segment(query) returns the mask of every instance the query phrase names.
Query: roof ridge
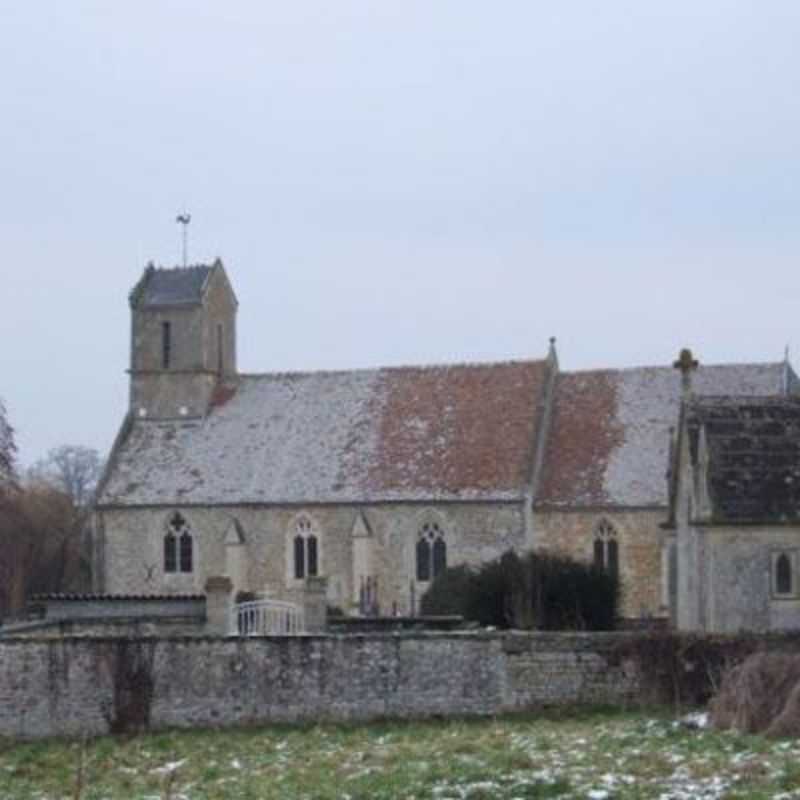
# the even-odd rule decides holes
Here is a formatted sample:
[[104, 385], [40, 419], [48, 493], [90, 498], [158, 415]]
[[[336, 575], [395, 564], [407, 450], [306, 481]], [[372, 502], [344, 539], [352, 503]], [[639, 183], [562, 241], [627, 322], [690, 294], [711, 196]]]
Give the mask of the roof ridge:
[[710, 405], [721, 400], [730, 401], [740, 403], [750, 403], [768, 404], [788, 402], [795, 403], [800, 403], [800, 395], [777, 393], [768, 395], [748, 394], [708, 394], [694, 395], [687, 401], [689, 405], [698, 404]]
[[178, 265], [170, 267], [161, 265], [157, 266], [153, 265], [153, 271], [158, 272], [179, 272], [183, 271], [212, 270], [217, 264], [209, 264], [198, 262], [199, 263], [184, 265]]
[[282, 370], [271, 372], [239, 372], [238, 377], [248, 379], [254, 379], [272, 377], [286, 377], [316, 375], [343, 375], [343, 374], [388, 372], [413, 370], [428, 371], [455, 369], [475, 369], [507, 366], [530, 365], [547, 365], [547, 358], [539, 359], [512, 359], [500, 361], [415, 364], [389, 365], [370, 367], [361, 367], [334, 369]]
[[[560, 371], [561, 376], [634, 372], [648, 370], [667, 370], [674, 371], [674, 367], [669, 364], [657, 364], [653, 365], [645, 365], [618, 367], [602, 367], [571, 370]], [[756, 367], [784, 368], [784, 361], [756, 361], [736, 362], [732, 361], [717, 363], [700, 363], [699, 368], [703, 369]]]

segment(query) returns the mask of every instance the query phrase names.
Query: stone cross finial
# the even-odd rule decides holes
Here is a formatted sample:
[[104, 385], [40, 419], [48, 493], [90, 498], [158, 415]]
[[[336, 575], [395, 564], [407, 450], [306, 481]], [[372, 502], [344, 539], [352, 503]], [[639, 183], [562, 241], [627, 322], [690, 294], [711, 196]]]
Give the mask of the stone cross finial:
[[673, 364], [673, 367], [680, 370], [682, 382], [682, 394], [685, 400], [691, 393], [692, 389], [692, 372], [698, 368], [699, 364], [698, 360], [693, 358], [691, 350], [687, 348], [683, 348], [680, 352], [679, 357]]

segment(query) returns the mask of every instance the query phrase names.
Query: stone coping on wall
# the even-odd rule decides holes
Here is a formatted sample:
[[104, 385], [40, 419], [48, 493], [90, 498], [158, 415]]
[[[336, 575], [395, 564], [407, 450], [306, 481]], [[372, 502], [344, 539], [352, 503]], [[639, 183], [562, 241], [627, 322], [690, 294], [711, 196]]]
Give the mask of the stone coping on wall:
[[428, 615], [424, 616], [406, 616], [358, 617], [332, 616], [327, 618], [327, 628], [330, 633], [373, 633], [414, 630], [443, 631], [449, 631], [464, 627], [465, 623], [463, 617], [456, 615]]
[[[281, 642], [296, 640], [312, 641], [401, 639], [406, 640], [464, 640], [509, 642], [515, 645], [532, 647], [538, 643], [556, 647], [593, 647], [646, 638], [645, 634], [631, 631], [583, 632], [549, 632], [514, 630], [428, 630], [405, 630], [349, 632], [302, 633], [290, 636], [276, 635], [243, 636], [231, 635], [221, 637], [207, 634], [196, 636], [169, 634], [132, 636], [128, 637], [131, 642], [154, 643], [179, 643], [183, 641], [232, 642], [265, 641]], [[120, 638], [115, 636], [92, 635], [80, 636], [81, 640], [111, 641]], [[125, 620], [104, 618], [96, 621], [117, 623]], [[3, 638], [4, 644], [14, 642], [16, 637], [10, 635]], [[52, 620], [52, 625], [67, 624], [72, 620]], [[35, 637], [27, 636], [19, 640], [28, 643], [36, 641]], [[42, 637], [42, 641], [52, 642], [50, 638]], [[70, 637], [65, 637], [65, 642], [69, 641]]]
[[[154, 642], [179, 642], [186, 639], [194, 641], [252, 641], [392, 639], [491, 640], [506, 641], [516, 645], [581, 646], [591, 647], [616, 644], [620, 642], [657, 640], [669, 635], [686, 643], [695, 642], [723, 643], [752, 639], [764, 647], [783, 644], [800, 644], [800, 631], [760, 632], [748, 631], [712, 634], [668, 630], [664, 631], [646, 632], [631, 630], [601, 631], [554, 631], [502, 630], [482, 628], [481, 629], [425, 630], [414, 629], [383, 631], [305, 633], [290, 636], [276, 635], [243, 636], [231, 635], [221, 637], [209, 634], [188, 636], [172, 634], [137, 636], [130, 637], [131, 641]], [[104, 617], [91, 620], [74, 620], [81, 623], [85, 621], [117, 623], [121, 622], [158, 621], [164, 618], [156, 616], [147, 619], [140, 617], [126, 619]], [[40, 620], [43, 625], [69, 624], [73, 620]], [[88, 638], [104, 641], [119, 638], [97, 635], [92, 637], [80, 636], [84, 640]], [[13, 642], [15, 637], [6, 636], [3, 643]], [[13, 628], [13, 626], [0, 626], [0, 631]], [[24, 642], [36, 641], [33, 637], [25, 637]]]

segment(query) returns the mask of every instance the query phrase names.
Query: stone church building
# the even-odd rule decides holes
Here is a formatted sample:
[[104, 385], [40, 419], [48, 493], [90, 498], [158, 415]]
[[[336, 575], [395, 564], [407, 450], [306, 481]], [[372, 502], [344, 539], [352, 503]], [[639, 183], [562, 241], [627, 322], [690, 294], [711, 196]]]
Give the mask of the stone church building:
[[[355, 614], [367, 594], [383, 613], [414, 613], [432, 578], [447, 565], [485, 562], [510, 549], [542, 548], [596, 561], [622, 575], [625, 616], [643, 620], [670, 614], [670, 563], [675, 561], [674, 533], [668, 529], [670, 444], [681, 413], [681, 376], [672, 366], [561, 372], [553, 341], [543, 358], [521, 362], [262, 374], [239, 374], [236, 361], [236, 297], [221, 262], [173, 270], [148, 267], [130, 295], [131, 317], [130, 405], [99, 488], [95, 514], [97, 591], [116, 594], [181, 594], [201, 592], [208, 576], [228, 574], [236, 589], [291, 601], [309, 576], [327, 576], [329, 603]], [[798, 380], [787, 362], [699, 367], [694, 376], [694, 395], [786, 396]]]

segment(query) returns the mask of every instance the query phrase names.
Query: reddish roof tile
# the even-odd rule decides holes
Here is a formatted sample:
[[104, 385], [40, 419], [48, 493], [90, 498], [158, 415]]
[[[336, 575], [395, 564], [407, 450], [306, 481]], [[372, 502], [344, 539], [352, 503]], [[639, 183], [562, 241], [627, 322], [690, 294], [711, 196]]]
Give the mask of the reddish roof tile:
[[466, 489], [481, 492], [520, 492], [530, 477], [539, 405], [542, 400], [547, 370], [546, 362], [494, 364], [434, 369], [412, 368], [383, 372], [385, 403], [380, 422], [377, 458], [368, 476], [369, 488], [375, 492], [403, 492], [425, 486], [446, 494], [456, 495]]
[[622, 429], [616, 418], [617, 396], [615, 376], [610, 370], [580, 373], [561, 373], [557, 379], [549, 435], [545, 451], [539, 497], [539, 502], [552, 504], [577, 503], [585, 505], [603, 505], [610, 502], [604, 486], [604, 476], [611, 451], [622, 443]]

